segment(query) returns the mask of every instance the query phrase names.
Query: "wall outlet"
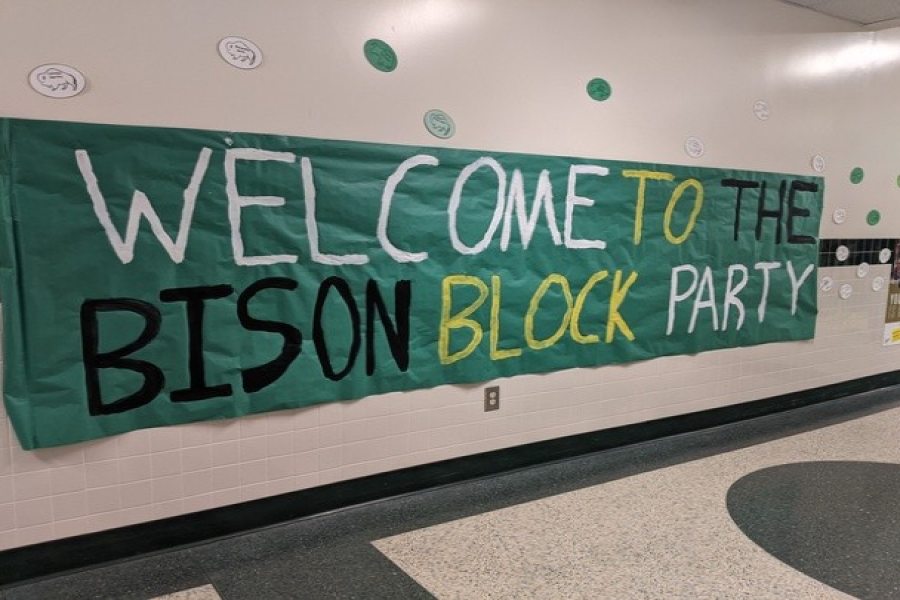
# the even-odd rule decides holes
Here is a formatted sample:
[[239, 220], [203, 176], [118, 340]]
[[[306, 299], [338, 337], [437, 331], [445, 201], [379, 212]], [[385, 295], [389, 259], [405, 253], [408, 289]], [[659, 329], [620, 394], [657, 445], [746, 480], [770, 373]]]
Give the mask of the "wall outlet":
[[499, 410], [500, 406], [500, 390], [499, 386], [491, 386], [484, 389], [484, 412]]

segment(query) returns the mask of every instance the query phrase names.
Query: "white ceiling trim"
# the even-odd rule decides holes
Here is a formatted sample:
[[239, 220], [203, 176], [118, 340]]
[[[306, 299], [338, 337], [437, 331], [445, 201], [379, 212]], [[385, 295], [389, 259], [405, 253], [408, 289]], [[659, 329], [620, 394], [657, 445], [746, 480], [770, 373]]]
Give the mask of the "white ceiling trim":
[[809, 9], [816, 12], [864, 26], [870, 26], [885, 25], [892, 21], [900, 20], [900, 0], [780, 0], [785, 3]]

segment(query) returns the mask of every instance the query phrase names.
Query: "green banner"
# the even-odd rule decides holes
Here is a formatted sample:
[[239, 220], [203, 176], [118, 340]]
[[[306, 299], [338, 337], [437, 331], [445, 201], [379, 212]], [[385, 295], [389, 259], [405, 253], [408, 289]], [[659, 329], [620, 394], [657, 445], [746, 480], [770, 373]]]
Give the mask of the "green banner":
[[27, 449], [72, 443], [141, 428], [223, 418], [444, 384], [641, 360], [653, 357], [813, 337], [816, 318], [817, 235], [822, 201], [822, 180], [810, 176], [562, 157], [323, 140], [275, 135], [7, 119], [0, 121], [0, 285], [3, 307], [5, 405], [22, 446]]

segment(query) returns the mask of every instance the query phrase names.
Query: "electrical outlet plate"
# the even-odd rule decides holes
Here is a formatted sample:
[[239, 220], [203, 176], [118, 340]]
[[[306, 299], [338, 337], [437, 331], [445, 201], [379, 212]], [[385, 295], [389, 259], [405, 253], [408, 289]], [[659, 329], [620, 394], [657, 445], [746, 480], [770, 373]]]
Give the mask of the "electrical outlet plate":
[[485, 412], [499, 410], [500, 406], [500, 390], [499, 386], [491, 386], [484, 389], [484, 408]]

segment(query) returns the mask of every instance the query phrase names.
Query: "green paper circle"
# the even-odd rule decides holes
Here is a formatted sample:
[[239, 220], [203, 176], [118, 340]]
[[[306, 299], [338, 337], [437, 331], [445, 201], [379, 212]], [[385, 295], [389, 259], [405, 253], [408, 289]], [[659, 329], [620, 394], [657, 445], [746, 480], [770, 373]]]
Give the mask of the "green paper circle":
[[589, 96], [594, 100], [600, 102], [607, 100], [611, 95], [612, 92], [610, 84], [604, 79], [600, 78], [594, 78], [588, 82], [586, 89]]
[[455, 134], [455, 124], [451, 117], [444, 111], [438, 109], [434, 109], [426, 112], [423, 119], [426, 129], [434, 136], [441, 139], [447, 139], [451, 137]]
[[373, 67], [382, 72], [390, 72], [396, 69], [398, 62], [397, 55], [391, 46], [382, 40], [376, 39], [370, 39], [364, 43], [364, 53], [367, 60]]
[[880, 222], [881, 216], [879, 211], [874, 209], [868, 212], [866, 219], [867, 223], [871, 226], [875, 226]]
[[857, 184], [861, 183], [864, 177], [864, 172], [863, 168], [859, 167], [855, 167], [851, 172], [850, 176], [850, 180], [853, 184]]
[[897, 178], [897, 186], [900, 187], [900, 175], [898, 175]]

